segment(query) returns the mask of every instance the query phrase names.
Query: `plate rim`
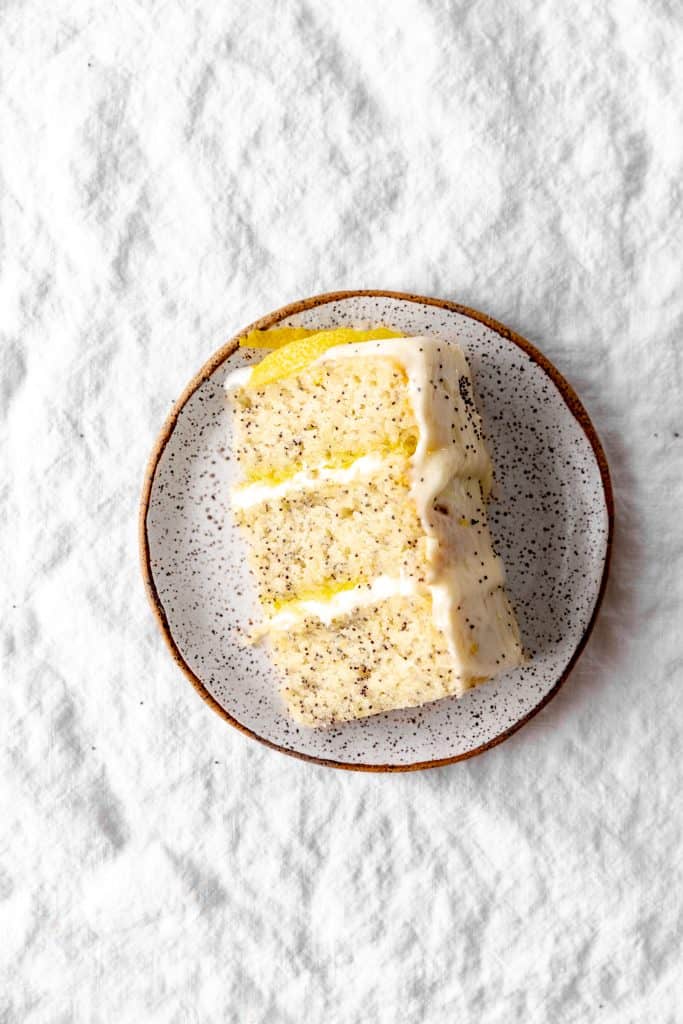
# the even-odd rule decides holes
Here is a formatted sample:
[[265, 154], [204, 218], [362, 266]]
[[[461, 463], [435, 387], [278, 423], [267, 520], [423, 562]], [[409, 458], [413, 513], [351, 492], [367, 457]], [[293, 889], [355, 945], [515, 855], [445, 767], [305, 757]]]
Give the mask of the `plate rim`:
[[[594, 425], [575, 391], [553, 363], [526, 338], [484, 313], [453, 301], [403, 292], [371, 289], [367, 290], [345, 290], [323, 293], [287, 304], [263, 316], [238, 332], [212, 355], [190, 381], [172, 407], [155, 442], [146, 466], [138, 516], [138, 547], [144, 585], [155, 619], [173, 658], [204, 702], [224, 720], [244, 734], [272, 749], [304, 761], [343, 770], [379, 773], [407, 772], [441, 767], [472, 758], [502, 743], [524, 726], [554, 698], [573, 670], [591, 635], [604, 597], [611, 559], [615, 517], [613, 488], [606, 456]], [[372, 764], [344, 762], [305, 753], [274, 742], [260, 735], [242, 723], [221, 706], [186, 662], [176, 643], [152, 573], [147, 521], [154, 479], [162, 455], [172, 435], [183, 408], [196, 391], [239, 346], [239, 339], [252, 330], [269, 328], [290, 316], [333, 302], [356, 297], [388, 298], [441, 308], [476, 320], [519, 347], [549, 376], [589, 441], [599, 469], [608, 519], [607, 539], [601, 581], [591, 617], [565, 669], [553, 686], [527, 714], [487, 742], [466, 752], [447, 757], [404, 764]]]

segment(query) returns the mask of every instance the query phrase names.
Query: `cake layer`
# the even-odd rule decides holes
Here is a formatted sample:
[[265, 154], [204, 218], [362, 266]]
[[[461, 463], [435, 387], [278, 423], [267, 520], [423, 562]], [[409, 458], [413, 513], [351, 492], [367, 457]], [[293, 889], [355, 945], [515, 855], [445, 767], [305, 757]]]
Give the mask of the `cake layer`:
[[[269, 617], [257, 632], [257, 636], [268, 635], [277, 643], [278, 637], [300, 627], [303, 622], [316, 621], [327, 627], [337, 627], [348, 617], [356, 616], [369, 606], [394, 600], [398, 597], [428, 601], [432, 624], [448, 653], [449, 661], [455, 673], [467, 689], [468, 680], [489, 678], [524, 661], [517, 622], [501, 582], [489, 590], [481, 586], [460, 566], [453, 566], [435, 582], [427, 583], [405, 576], [382, 575], [370, 580], [322, 587], [270, 611]], [[498, 558], [499, 576], [502, 582], [502, 566]]]
[[457, 675], [443, 635], [434, 624], [430, 597], [424, 593], [410, 596], [394, 596], [351, 612], [327, 624], [313, 616], [306, 617], [286, 630], [269, 635], [273, 659], [282, 676], [281, 692], [291, 716], [301, 724], [312, 726], [328, 725], [399, 708], [413, 707], [453, 694], [462, 694], [476, 680], [464, 680]]
[[[427, 566], [426, 553], [427, 540], [414, 503], [410, 498], [409, 463], [405, 457], [393, 455], [384, 460], [362, 460], [371, 471], [369, 475], [354, 470], [323, 471], [322, 475], [303, 474], [271, 488], [256, 484], [237, 492], [236, 520], [245, 528], [249, 541], [249, 560], [256, 579], [261, 600], [268, 605], [303, 597], [324, 588], [330, 589], [383, 575], [404, 575], [424, 581]], [[255, 489], [262, 499], [255, 504], [249, 503], [249, 493]]]
[[481, 421], [475, 402], [473, 386], [467, 361], [459, 347], [432, 337], [414, 337], [406, 339], [389, 339], [329, 348], [318, 360], [317, 364], [354, 362], [361, 357], [367, 358], [373, 353], [401, 367], [406, 376], [408, 398], [417, 424], [418, 443], [413, 456], [414, 482], [417, 487], [436, 454], [442, 470], [446, 470], [436, 488], [440, 489], [450, 476], [476, 477], [481, 480], [484, 497], [489, 496], [492, 480], [492, 464], [483, 436]]
[[397, 363], [388, 358], [360, 356], [351, 363], [346, 360], [314, 363], [301, 373], [272, 383], [260, 390], [238, 385], [231, 393], [235, 414], [235, 452], [246, 480], [264, 479], [275, 481], [306, 467], [322, 465], [346, 465], [367, 452], [398, 450], [411, 455], [417, 444], [417, 425], [407, 390], [405, 373]]

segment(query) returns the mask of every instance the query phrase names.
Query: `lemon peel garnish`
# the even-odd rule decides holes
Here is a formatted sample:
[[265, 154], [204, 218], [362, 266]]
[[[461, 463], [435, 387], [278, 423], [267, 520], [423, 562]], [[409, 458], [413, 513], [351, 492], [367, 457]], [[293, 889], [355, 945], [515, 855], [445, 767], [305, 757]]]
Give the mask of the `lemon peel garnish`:
[[319, 333], [318, 329], [311, 329], [292, 327], [281, 327], [264, 330], [253, 330], [239, 340], [239, 346], [261, 349], [276, 349], [295, 341]]
[[261, 362], [254, 367], [246, 385], [250, 388], [260, 388], [279, 380], [295, 375], [303, 370], [331, 347], [364, 341], [403, 337], [401, 332], [381, 327], [369, 330], [361, 330], [342, 328], [323, 331], [293, 340], [269, 353]]

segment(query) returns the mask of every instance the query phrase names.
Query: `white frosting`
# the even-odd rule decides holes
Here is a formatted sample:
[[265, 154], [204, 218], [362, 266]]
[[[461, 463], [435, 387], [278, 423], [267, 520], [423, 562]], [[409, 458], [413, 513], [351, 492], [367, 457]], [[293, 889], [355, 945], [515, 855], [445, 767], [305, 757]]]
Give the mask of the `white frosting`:
[[226, 393], [246, 386], [251, 375], [253, 366], [246, 366], [232, 371], [225, 379], [224, 386]]
[[371, 453], [357, 459], [346, 468], [333, 468], [322, 465], [316, 468], [302, 470], [277, 484], [255, 483], [236, 488], [232, 491], [232, 504], [234, 508], [245, 509], [268, 500], [276, 500], [292, 493], [316, 488], [323, 481], [329, 481], [342, 485], [370, 476], [382, 468], [385, 460], [376, 453]]
[[328, 625], [336, 618], [346, 615], [359, 608], [369, 606], [395, 596], [411, 596], [419, 592], [420, 588], [416, 581], [407, 576], [397, 578], [384, 575], [375, 578], [369, 586], [359, 586], [338, 592], [326, 600], [304, 600], [293, 602], [272, 616], [268, 623], [267, 630], [282, 631], [287, 630], [307, 617], [316, 617]]

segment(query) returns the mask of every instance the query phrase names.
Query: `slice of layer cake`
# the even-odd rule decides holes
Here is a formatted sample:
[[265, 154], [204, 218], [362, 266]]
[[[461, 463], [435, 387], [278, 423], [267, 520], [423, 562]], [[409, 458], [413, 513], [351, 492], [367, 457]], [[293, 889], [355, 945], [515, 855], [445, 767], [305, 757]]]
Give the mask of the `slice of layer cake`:
[[232, 494], [234, 513], [248, 540], [249, 556], [265, 618], [257, 635], [266, 638], [282, 680], [281, 692], [292, 716], [303, 725], [325, 725], [458, 695], [523, 660], [518, 627], [504, 589], [504, 568], [492, 548], [485, 512], [493, 475], [465, 357], [457, 346], [432, 337], [403, 337], [388, 329], [312, 331], [300, 328], [283, 328], [249, 335], [245, 344], [274, 349], [256, 366], [233, 372], [227, 383], [235, 418], [235, 450], [244, 478]]

